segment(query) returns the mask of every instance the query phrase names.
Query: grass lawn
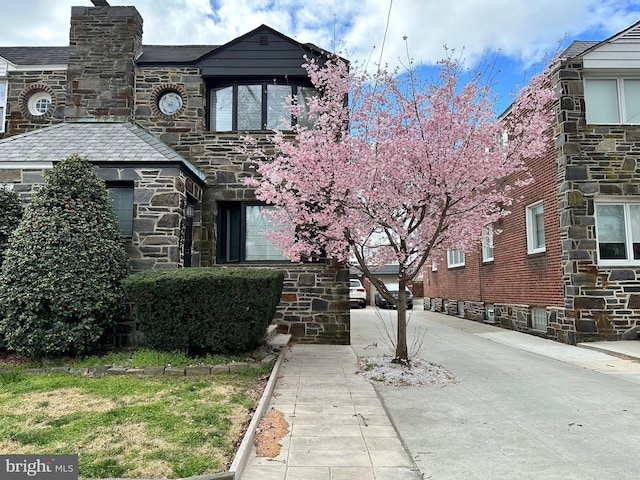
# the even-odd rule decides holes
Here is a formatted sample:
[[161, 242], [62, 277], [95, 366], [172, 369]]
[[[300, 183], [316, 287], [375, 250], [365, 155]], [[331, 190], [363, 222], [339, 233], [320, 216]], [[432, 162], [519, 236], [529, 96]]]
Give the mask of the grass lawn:
[[[248, 368], [233, 373], [199, 377], [152, 376], [148, 377], [124, 376], [85, 376], [60, 372], [37, 374], [24, 373], [23, 366], [4, 366], [0, 370], [0, 454], [79, 454], [79, 477], [177, 478], [226, 471], [253, 410], [257, 406], [270, 367]], [[147, 351], [139, 353], [145, 360], [126, 353], [118, 362], [113, 359], [107, 364], [131, 367], [168, 364], [161, 354]], [[74, 362], [74, 366], [90, 364], [95, 358]], [[180, 359], [173, 358], [173, 365], [180, 366]]]

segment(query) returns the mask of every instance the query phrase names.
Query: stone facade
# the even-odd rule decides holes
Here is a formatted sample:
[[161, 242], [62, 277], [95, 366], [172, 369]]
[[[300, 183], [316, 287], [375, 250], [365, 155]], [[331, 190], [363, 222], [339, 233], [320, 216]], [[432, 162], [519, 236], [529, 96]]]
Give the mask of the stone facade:
[[640, 199], [640, 130], [637, 125], [590, 125], [586, 123], [584, 91], [584, 69], [580, 57], [562, 64], [556, 73], [561, 108], [558, 113], [557, 137], [558, 197], [562, 251], [563, 282], [565, 286], [565, 321], [574, 324], [578, 341], [601, 339], [611, 340], [636, 336], [635, 332], [640, 325], [640, 267], [602, 267], [598, 261], [594, 200], [614, 197], [626, 200], [634, 198]]
[[[9, 76], [7, 95], [7, 105], [11, 107], [7, 114], [7, 130], [12, 135], [24, 133], [49, 125], [61, 122], [63, 117], [61, 113], [61, 106], [65, 106], [66, 92], [66, 71], [43, 71], [18, 72]], [[51, 94], [52, 106], [46, 114], [37, 117], [30, 114], [27, 107], [28, 95], [35, 90], [46, 90]], [[0, 139], [4, 135], [0, 133]]]
[[[7, 129], [5, 136], [13, 136], [65, 121], [104, 122], [133, 122], [164, 143], [207, 178], [201, 186], [180, 169], [158, 165], [99, 165], [99, 175], [109, 182], [131, 182], [134, 186], [134, 210], [133, 235], [125, 241], [134, 269], [157, 268], [176, 268], [186, 265], [184, 254], [187, 228], [191, 228], [191, 266], [212, 266], [217, 264], [219, 201], [256, 201], [253, 189], [246, 186], [245, 180], [256, 175], [253, 162], [240, 154], [244, 132], [215, 133], [207, 129], [207, 82], [203, 69], [190, 65], [177, 65], [181, 59], [174, 53], [175, 61], [143, 62], [142, 19], [134, 7], [72, 7], [68, 65], [61, 71], [10, 72], [8, 76]], [[329, 261], [325, 263], [296, 263], [244, 264], [258, 268], [272, 268], [286, 271], [283, 297], [274, 321], [280, 330], [291, 334], [301, 342], [349, 344], [349, 316], [348, 269]], [[0, 183], [12, 183], [26, 201], [42, 180], [42, 170], [2, 169], [0, 164]], [[32, 88], [42, 89], [51, 94], [52, 105], [45, 115], [33, 117], [23, 108]], [[177, 92], [183, 103], [175, 114], [165, 115], [159, 110], [158, 101], [166, 91]], [[307, 48], [292, 40], [268, 32], [270, 36], [299, 52]], [[188, 201], [196, 208], [192, 223], [187, 226], [185, 206]], [[262, 145], [270, 146], [271, 132], [256, 132]]]
[[[140, 270], [154, 268], [177, 268], [184, 263], [184, 241], [186, 225], [183, 213], [185, 202], [188, 196], [201, 201], [203, 189], [195, 183], [177, 168], [149, 168], [123, 169], [103, 167], [98, 169], [98, 175], [107, 182], [129, 182], [133, 185], [135, 210], [132, 237], [123, 239], [133, 270]], [[40, 169], [0, 169], [0, 185], [9, 185], [26, 204], [44, 181], [44, 175], [48, 168]], [[196, 218], [193, 223], [194, 248], [192, 252], [192, 262], [199, 264], [200, 253], [198, 249], [201, 224], [200, 219]]]
[[69, 53], [67, 71], [67, 97], [64, 109], [65, 118], [121, 119], [128, 122], [133, 116], [135, 79], [135, 60], [142, 52], [142, 19], [136, 9], [131, 7], [109, 7], [72, 7]]

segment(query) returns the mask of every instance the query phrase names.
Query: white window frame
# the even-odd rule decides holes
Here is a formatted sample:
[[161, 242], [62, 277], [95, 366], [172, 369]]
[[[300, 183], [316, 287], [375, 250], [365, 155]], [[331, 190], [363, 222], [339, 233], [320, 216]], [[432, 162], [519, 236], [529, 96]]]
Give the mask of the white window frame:
[[431, 269], [433, 272], [437, 272], [438, 270], [438, 264], [436, 260], [432, 261]]
[[0, 133], [5, 132], [5, 125], [6, 111], [8, 96], [8, 80], [6, 79], [0, 78]]
[[[634, 224], [636, 227], [636, 244], [640, 243], [640, 225], [632, 221], [632, 217], [631, 206], [636, 207], [640, 209], [640, 199], [631, 200], [618, 197], [603, 199], [596, 199], [594, 202], [594, 213], [596, 225], [597, 255], [599, 266], [621, 266], [640, 265], [640, 258], [637, 259], [633, 258], [634, 244]], [[624, 241], [626, 254], [626, 258], [622, 259], [605, 259], [601, 258], [600, 240], [602, 237], [602, 232], [610, 232], [613, 228], [605, 224], [601, 215], [598, 215], [598, 207], [605, 205], [618, 206], [623, 206], [624, 224]]]
[[447, 250], [447, 262], [448, 268], [453, 268], [465, 266], [465, 256], [463, 251], [457, 250]]
[[546, 331], [548, 327], [548, 314], [545, 308], [531, 308], [531, 329], [539, 331]]
[[[640, 83], [640, 77], [632, 76], [592, 76], [584, 79], [584, 92], [586, 116], [587, 124], [640, 124], [640, 101], [635, 101], [637, 113], [630, 115], [628, 111], [627, 99], [632, 99], [637, 97], [637, 91], [631, 92], [630, 85], [625, 82], [632, 81]], [[615, 94], [616, 98], [595, 98], [596, 82], [600, 83], [604, 82], [615, 83], [616, 90]], [[617, 119], [602, 119], [602, 112], [598, 110], [597, 105], [599, 103], [606, 105], [614, 104], [617, 108], [616, 115]], [[625, 88], [630, 91], [628, 96]]]
[[[44, 90], [40, 90], [35, 92], [28, 98], [27, 105], [28, 110], [31, 115], [36, 116], [42, 116], [46, 114], [51, 107], [52, 102], [52, 98], [50, 94]], [[43, 111], [41, 102], [45, 102], [46, 107]]]
[[494, 254], [493, 231], [493, 224], [488, 224], [483, 227], [482, 232], [482, 262], [490, 262], [494, 260]]
[[[546, 244], [544, 228], [544, 212], [543, 201], [539, 201], [526, 206], [526, 223], [527, 245], [527, 254], [534, 254], [541, 253], [546, 251]], [[538, 218], [539, 214], [542, 218], [542, 242], [540, 242], [539, 235], [539, 225]], [[537, 212], [541, 209], [540, 213]]]

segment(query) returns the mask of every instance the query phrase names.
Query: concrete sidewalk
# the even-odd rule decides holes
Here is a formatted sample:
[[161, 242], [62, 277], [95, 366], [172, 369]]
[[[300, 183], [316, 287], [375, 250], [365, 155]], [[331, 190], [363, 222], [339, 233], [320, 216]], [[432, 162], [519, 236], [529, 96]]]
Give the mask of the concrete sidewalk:
[[[280, 442], [282, 449], [276, 458], [257, 457], [254, 446], [242, 475], [241, 480], [410, 480], [423, 478], [423, 473], [431, 472], [436, 475], [428, 478], [481, 478], [474, 476], [457, 476], [435, 471], [432, 462], [423, 466], [425, 444], [434, 452], [442, 446], [441, 459], [450, 465], [461, 463], [460, 454], [470, 455], [476, 447], [475, 442], [454, 453], [449, 451], [454, 441], [487, 442], [497, 450], [536, 443], [549, 435], [526, 435], [522, 432], [537, 432], [537, 421], [557, 437], [568, 434], [556, 426], [565, 424], [572, 425], [574, 413], [563, 411], [581, 399], [591, 403], [597, 398], [610, 398], [614, 392], [607, 390], [605, 377], [625, 380], [630, 386], [616, 384], [615, 392], [633, 390], [640, 382], [640, 341], [606, 342], [579, 344], [579, 348], [524, 334], [450, 316], [417, 310], [413, 312], [414, 321], [429, 329], [429, 354], [445, 365], [455, 366], [465, 381], [444, 389], [405, 389], [377, 386], [377, 391], [369, 381], [356, 373], [356, 355], [367, 356], [382, 353], [377, 328], [380, 312], [372, 308], [352, 312], [352, 346], [307, 345], [296, 344], [288, 347], [267, 411], [274, 408], [283, 412], [291, 430]], [[587, 386], [591, 393], [573, 398], [545, 410], [536, 402], [553, 401], [563, 389], [550, 374], [533, 365], [535, 356], [561, 362], [547, 367], [568, 375], [567, 385], [573, 385], [571, 391], [586, 393]], [[525, 413], [505, 422], [513, 410], [504, 410], [504, 403], [492, 389], [506, 388], [502, 375], [512, 376], [524, 369], [530, 369], [522, 388], [506, 394], [521, 399], [513, 405], [529, 405]], [[530, 478], [594, 478], [562, 465], [562, 458], [555, 459], [553, 450], [549, 450], [544, 458], [554, 458], [555, 463], [545, 460], [535, 468], [548, 468], [544, 476]], [[489, 359], [497, 366], [503, 361], [507, 368], [490, 381], [485, 381], [491, 373], [473, 371], [474, 364], [483, 359]], [[456, 418], [482, 419], [480, 431], [471, 431], [473, 421], [455, 436]], [[469, 461], [479, 473], [490, 461], [484, 453]], [[608, 374], [602, 379], [588, 375], [582, 383], [572, 380], [588, 371]], [[531, 462], [532, 452], [526, 450], [514, 457], [520, 462]], [[617, 413], [599, 427], [602, 433], [608, 424], [622, 421], [622, 417]], [[534, 383], [541, 394], [538, 400], [528, 392]], [[439, 434], [436, 428], [446, 417], [449, 421]], [[487, 422], [499, 425], [496, 431], [486, 431]], [[567, 370], [562, 365], [580, 366], [583, 370]], [[595, 437], [581, 439], [583, 449]], [[465, 362], [463, 356], [472, 352], [476, 357]], [[454, 435], [440, 447], [437, 440]], [[632, 408], [626, 405], [620, 411], [628, 415]], [[533, 421], [527, 428], [510, 428]], [[612, 471], [614, 467], [606, 462], [599, 463]], [[491, 344], [508, 347], [496, 350]], [[510, 478], [508, 473], [494, 478]], [[480, 390], [487, 384], [489, 393]], [[606, 416], [598, 411], [598, 418]], [[495, 443], [503, 436], [503, 443]]]
[[632, 360], [640, 360], [640, 340], [627, 340], [623, 341], [607, 341], [583, 343], [578, 344], [578, 346], [584, 348], [602, 352], [614, 356], [625, 358]]
[[254, 448], [242, 475], [242, 480], [411, 480], [422, 478], [399, 438], [371, 383], [355, 373], [356, 357], [351, 346], [300, 345], [296, 344], [288, 348], [269, 407], [282, 411], [290, 426], [290, 432], [281, 440], [282, 450], [276, 458], [256, 457]]

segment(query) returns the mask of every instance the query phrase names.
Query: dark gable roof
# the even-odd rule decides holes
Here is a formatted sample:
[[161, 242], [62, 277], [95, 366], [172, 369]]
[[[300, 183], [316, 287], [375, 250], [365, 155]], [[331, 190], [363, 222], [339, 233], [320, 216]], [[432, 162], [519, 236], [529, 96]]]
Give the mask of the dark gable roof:
[[[327, 54], [328, 52], [310, 43], [301, 43], [275, 30], [267, 25], [260, 25], [259, 27], [223, 45], [142, 45], [142, 54], [136, 61], [138, 65], [194, 65], [210, 56], [240, 43], [255, 35], [268, 33], [292, 45], [296, 45], [303, 51], [308, 53]], [[0, 47], [0, 56], [16, 65], [65, 65], [69, 56], [69, 46], [65, 47]]]
[[85, 156], [94, 164], [119, 164], [124, 166], [149, 165], [179, 165], [198, 181], [204, 182], [205, 176], [185, 159], [161, 141], [139, 126], [125, 122], [66, 122], [0, 140], [0, 162], [56, 162], [73, 154]]
[[[143, 45], [142, 54], [137, 60], [138, 65], [162, 65], [193, 64], [219, 49], [224, 49], [236, 44], [258, 33], [268, 32], [292, 44], [298, 45], [304, 50], [317, 53], [326, 54], [326, 51], [310, 43], [302, 44], [279, 32], [266, 25], [261, 26], [223, 45]], [[27, 47], [23, 46], [13, 47], [0, 47], [0, 56], [16, 65], [58, 65], [67, 63], [69, 46], [50, 47]]]

